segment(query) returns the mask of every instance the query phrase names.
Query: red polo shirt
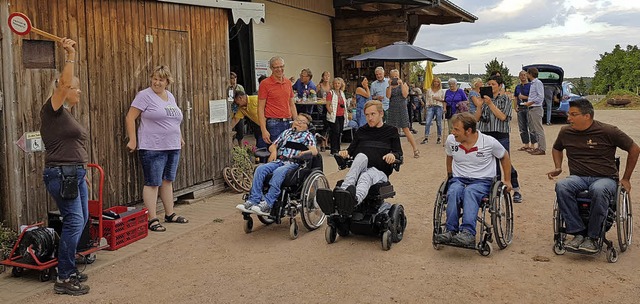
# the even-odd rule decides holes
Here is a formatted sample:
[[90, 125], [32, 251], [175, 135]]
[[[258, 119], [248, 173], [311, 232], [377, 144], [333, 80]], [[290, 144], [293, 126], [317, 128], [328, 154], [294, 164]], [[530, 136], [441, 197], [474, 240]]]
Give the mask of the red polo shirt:
[[261, 81], [259, 86], [258, 99], [261, 100], [266, 100], [265, 107], [265, 118], [291, 118], [292, 115], [290, 109], [290, 101], [294, 96], [292, 88], [292, 82], [284, 76], [283, 81], [277, 81], [273, 75]]

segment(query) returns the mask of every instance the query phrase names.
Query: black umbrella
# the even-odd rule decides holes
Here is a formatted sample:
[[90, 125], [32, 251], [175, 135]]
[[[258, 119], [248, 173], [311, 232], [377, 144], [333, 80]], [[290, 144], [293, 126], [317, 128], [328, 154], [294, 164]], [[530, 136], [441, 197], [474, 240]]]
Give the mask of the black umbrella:
[[395, 42], [394, 44], [369, 52], [348, 58], [347, 60], [355, 61], [374, 60], [399, 62], [401, 63], [405, 62], [420, 61], [445, 62], [458, 59], [443, 54], [432, 51], [403, 42]]

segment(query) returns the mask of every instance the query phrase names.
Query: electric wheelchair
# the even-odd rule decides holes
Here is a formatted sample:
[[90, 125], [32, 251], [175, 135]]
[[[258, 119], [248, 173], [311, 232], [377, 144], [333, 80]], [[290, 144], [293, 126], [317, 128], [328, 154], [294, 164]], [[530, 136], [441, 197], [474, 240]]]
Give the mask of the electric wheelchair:
[[[281, 192], [270, 212], [269, 216], [256, 215], [259, 221], [265, 225], [269, 225], [273, 223], [281, 224], [283, 218], [288, 217], [290, 227], [289, 232], [291, 239], [296, 239], [299, 233], [299, 229], [296, 217], [298, 213], [300, 213], [303, 224], [308, 231], [313, 231], [322, 225], [326, 219], [325, 215], [318, 207], [316, 200], [316, 191], [320, 188], [328, 188], [329, 184], [323, 172], [322, 155], [317, 155], [306, 154], [302, 157], [288, 159], [288, 161], [297, 162], [300, 166], [296, 169], [289, 171], [286, 176], [281, 186]], [[242, 212], [245, 233], [251, 233], [253, 228], [253, 219], [250, 213]], [[263, 183], [263, 193], [267, 192], [269, 188], [269, 184], [272, 174], [268, 174]], [[307, 150], [306, 146], [296, 143], [288, 142], [285, 146], [295, 146], [296, 149], [303, 151]], [[269, 151], [265, 155], [256, 155], [259, 157], [269, 157]], [[246, 193], [243, 197], [244, 202], [249, 197]]]
[[[386, 251], [390, 249], [393, 243], [399, 243], [403, 238], [403, 234], [407, 224], [407, 219], [405, 215], [403, 206], [399, 204], [390, 204], [384, 200], [396, 196], [392, 185], [388, 181], [375, 184], [371, 186], [363, 202], [354, 207], [351, 199], [336, 197], [334, 202], [334, 193], [330, 188], [318, 189], [318, 203], [324, 214], [328, 216], [325, 234], [325, 239], [328, 244], [335, 243], [337, 236], [346, 237], [351, 233], [359, 235], [367, 235], [380, 237], [382, 249]], [[340, 170], [350, 167], [354, 159], [346, 160], [339, 156], [334, 155]], [[397, 159], [394, 165], [394, 170], [398, 171], [403, 159]], [[337, 186], [341, 185], [343, 180], [337, 182]]]
[[[607, 248], [607, 261], [611, 263], [617, 262], [618, 256], [618, 252], [614, 246], [613, 241], [607, 239], [606, 234], [615, 223], [617, 231], [619, 249], [621, 253], [626, 251], [631, 244], [632, 240], [633, 227], [632, 214], [632, 206], [629, 194], [619, 183], [615, 195], [609, 203], [608, 210], [602, 225], [601, 236], [597, 241], [599, 250], [594, 253], [586, 252], [565, 247], [566, 235], [566, 225], [558, 206], [557, 198], [554, 202], [553, 216], [554, 238], [554, 243], [553, 250], [556, 255], [562, 255], [568, 251], [573, 253], [577, 253], [589, 255], [596, 255], [603, 251], [603, 243]], [[590, 214], [591, 197], [588, 189], [578, 193], [576, 197], [580, 216], [585, 226], [588, 226]], [[616, 158], [616, 164], [619, 168], [619, 158]]]
[[[482, 228], [477, 229], [476, 240], [480, 240], [472, 246], [464, 246], [453, 242], [445, 243], [437, 241], [436, 235], [446, 232], [446, 226], [447, 193], [449, 182], [449, 178], [441, 183], [435, 201], [433, 215], [433, 229], [432, 244], [435, 249], [440, 250], [444, 245], [468, 249], [477, 250], [480, 255], [487, 256], [491, 254], [492, 250], [491, 244], [495, 238], [496, 243], [500, 249], [504, 249], [512, 242], [513, 236], [513, 212], [512, 199], [510, 194], [506, 189], [506, 185], [495, 177], [491, 186], [489, 196], [483, 197], [480, 203], [479, 215], [477, 217], [477, 221]], [[487, 222], [487, 212], [491, 218]], [[459, 218], [462, 218], [462, 209]]]

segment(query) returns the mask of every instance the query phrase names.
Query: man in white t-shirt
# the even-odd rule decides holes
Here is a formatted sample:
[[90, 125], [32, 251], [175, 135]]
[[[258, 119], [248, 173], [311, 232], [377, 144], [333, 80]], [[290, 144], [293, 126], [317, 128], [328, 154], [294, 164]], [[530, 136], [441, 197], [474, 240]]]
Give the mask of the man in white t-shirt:
[[[452, 118], [452, 134], [448, 136], [445, 145], [447, 173], [449, 177], [447, 195], [446, 225], [447, 231], [436, 236], [437, 241], [443, 243], [452, 243], [468, 247], [475, 245], [476, 219], [480, 205], [481, 199], [489, 194], [493, 179], [496, 175], [496, 159], [500, 159], [504, 175], [504, 182], [507, 187], [507, 191], [511, 191], [511, 166], [509, 154], [497, 140], [476, 130], [477, 123], [472, 114], [466, 112], [455, 114]], [[460, 208], [464, 210], [461, 225], [459, 223]]]

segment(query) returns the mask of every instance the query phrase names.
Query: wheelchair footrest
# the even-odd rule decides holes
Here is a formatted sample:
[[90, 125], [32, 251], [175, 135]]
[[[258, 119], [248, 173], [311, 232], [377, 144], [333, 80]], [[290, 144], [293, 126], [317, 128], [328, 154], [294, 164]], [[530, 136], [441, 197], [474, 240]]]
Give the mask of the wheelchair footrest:
[[335, 211], [335, 205], [334, 201], [333, 192], [331, 189], [326, 189], [322, 188], [317, 190], [316, 195], [317, 202], [323, 213], [329, 215], [329, 214], [333, 214]]
[[351, 193], [343, 189], [336, 189], [333, 194], [335, 201], [336, 208], [339, 214], [344, 215], [351, 215], [357, 202], [356, 202]]

